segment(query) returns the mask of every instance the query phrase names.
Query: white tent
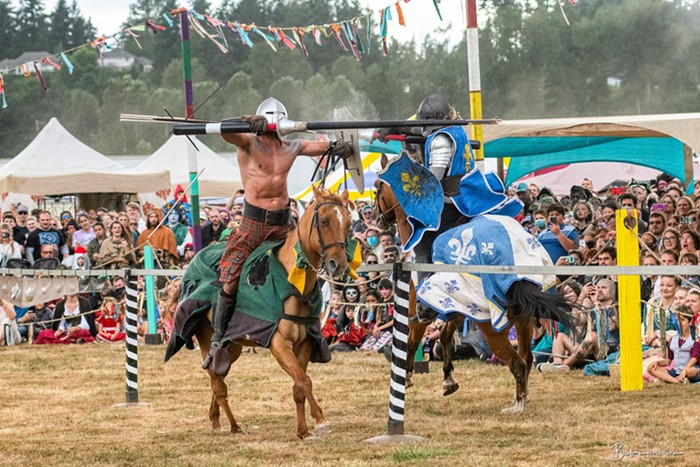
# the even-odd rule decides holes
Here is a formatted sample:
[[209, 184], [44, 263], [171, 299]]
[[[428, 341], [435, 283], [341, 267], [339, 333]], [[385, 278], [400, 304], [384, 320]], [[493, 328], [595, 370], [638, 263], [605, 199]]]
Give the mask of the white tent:
[[81, 142], [66, 130], [54, 117], [49, 122], [26, 148], [0, 169], [0, 192], [7, 192], [42, 195], [76, 194], [81, 193], [136, 193], [150, 189], [168, 187], [168, 172], [161, 170], [150, 172], [137, 172], [125, 168]]
[[[197, 172], [204, 170], [198, 180], [200, 197], [230, 197], [234, 192], [243, 187], [238, 167], [234, 166], [218, 155], [194, 137], [191, 137], [199, 150], [197, 154]], [[185, 136], [172, 136], [157, 150], [134, 168], [139, 171], [166, 170], [170, 171], [170, 189], [180, 184], [184, 189], [189, 183], [188, 147], [190, 143]], [[154, 186], [149, 189], [142, 190], [141, 193], [155, 192]]]

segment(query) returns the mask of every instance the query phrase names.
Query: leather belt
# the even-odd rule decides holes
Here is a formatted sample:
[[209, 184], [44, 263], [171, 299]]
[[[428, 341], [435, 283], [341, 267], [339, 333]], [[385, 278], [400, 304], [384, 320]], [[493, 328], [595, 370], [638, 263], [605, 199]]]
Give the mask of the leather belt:
[[260, 208], [245, 202], [243, 210], [243, 216], [249, 219], [271, 225], [284, 225], [288, 223], [290, 218], [290, 208], [288, 207], [278, 210], [268, 210]]

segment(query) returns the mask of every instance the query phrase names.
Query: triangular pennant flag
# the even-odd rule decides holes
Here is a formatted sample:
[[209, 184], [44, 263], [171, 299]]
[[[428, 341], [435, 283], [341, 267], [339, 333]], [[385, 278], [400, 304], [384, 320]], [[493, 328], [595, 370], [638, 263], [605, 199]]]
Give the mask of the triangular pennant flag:
[[155, 24], [151, 19], [148, 19], [145, 24], [145, 26], [149, 28], [154, 34], [158, 33], [160, 31], [166, 30], [166, 27], [159, 25]]
[[136, 34], [129, 28], [125, 29], [125, 30], [133, 39], [137, 45], [140, 49], [143, 49], [138, 39], [141, 36]]

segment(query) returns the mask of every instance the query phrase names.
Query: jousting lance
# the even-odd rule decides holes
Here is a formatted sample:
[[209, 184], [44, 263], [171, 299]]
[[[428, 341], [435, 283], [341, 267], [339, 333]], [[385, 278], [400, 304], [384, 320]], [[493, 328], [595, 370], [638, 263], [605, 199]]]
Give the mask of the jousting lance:
[[[410, 120], [388, 121], [348, 121], [326, 122], [299, 122], [286, 119], [282, 119], [276, 124], [268, 124], [267, 131], [277, 132], [281, 137], [295, 132], [325, 130], [360, 129], [423, 127], [439, 127], [496, 124], [500, 123], [501, 119], [465, 120]], [[250, 124], [239, 120], [225, 120], [220, 122], [202, 123], [178, 123], [173, 126], [173, 135], [196, 135], [242, 133], [250, 133]]]

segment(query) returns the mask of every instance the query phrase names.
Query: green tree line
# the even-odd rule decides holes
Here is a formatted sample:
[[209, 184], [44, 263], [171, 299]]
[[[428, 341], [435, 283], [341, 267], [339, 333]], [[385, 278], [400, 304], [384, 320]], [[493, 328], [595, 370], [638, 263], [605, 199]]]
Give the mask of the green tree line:
[[[700, 109], [700, 22], [700, 0], [585, 0], [565, 8], [568, 26], [555, 2], [524, 0], [483, 0], [479, 2], [479, 39], [484, 117], [525, 118], [691, 112]], [[334, 107], [347, 106], [357, 118], [402, 119], [412, 115], [421, 99], [431, 93], [445, 93], [464, 117], [469, 115], [468, 63], [466, 39], [452, 46], [435, 23], [435, 33], [418, 42], [390, 43], [387, 57], [381, 52], [376, 12], [369, 42], [366, 29], [359, 30], [368, 53], [358, 62], [350, 52], [343, 52], [333, 37], [325, 37], [320, 48], [309, 34], [304, 39], [310, 57], [283, 47], [276, 52], [255, 36], [253, 49], [245, 46], [235, 34], [225, 30], [229, 51], [224, 54], [209, 40], [191, 31], [191, 43], [195, 106], [215, 94], [195, 115], [201, 118], [219, 119], [253, 113], [261, 100], [273, 94], [286, 105], [292, 120], [331, 119]], [[65, 70], [45, 74], [50, 91], [45, 94], [35, 78], [4, 74], [9, 108], [0, 111], [0, 157], [13, 157], [33, 139], [37, 128], [54, 116], [80, 139], [105, 154], [149, 154], [168, 138], [169, 126], [119, 123], [119, 113], [164, 114], [163, 108], [182, 116], [184, 105], [179, 27], [153, 34], [145, 31], [139, 41], [124, 37], [125, 49], [154, 62], [151, 73], [137, 66], [123, 72], [98, 66], [98, 51], [86, 46], [69, 55], [76, 69], [72, 76]], [[76, 4], [60, 0], [53, 11], [47, 14], [42, 0], [22, 0], [15, 9], [8, 0], [0, 0], [0, 59], [13, 58], [26, 51], [43, 50], [55, 53], [94, 38], [94, 27], [82, 17]], [[189, 5], [198, 12], [211, 12], [216, 18], [266, 25], [292, 26], [329, 23], [366, 14], [356, 0], [225, 0], [216, 10], [205, 0], [193, 0]], [[123, 24], [125, 28], [179, 7], [177, 0], [136, 0]], [[219, 137], [209, 137], [205, 142], [216, 150], [230, 149]]]

